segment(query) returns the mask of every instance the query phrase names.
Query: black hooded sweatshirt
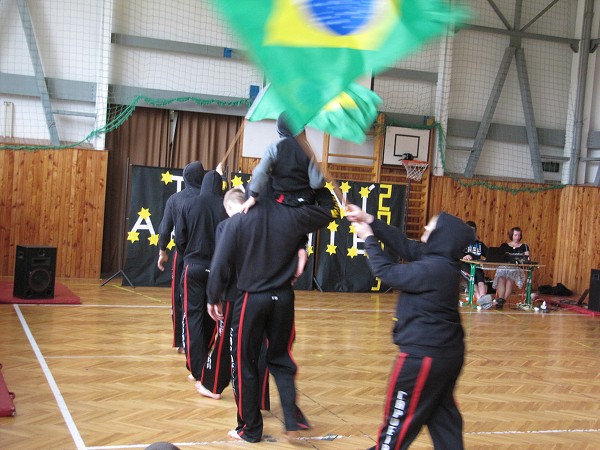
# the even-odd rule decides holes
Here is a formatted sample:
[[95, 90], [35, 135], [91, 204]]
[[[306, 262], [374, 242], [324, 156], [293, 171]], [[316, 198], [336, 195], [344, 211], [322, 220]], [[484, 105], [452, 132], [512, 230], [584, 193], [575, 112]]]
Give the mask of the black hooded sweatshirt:
[[[445, 357], [456, 357], [464, 354], [464, 334], [458, 308], [459, 299], [460, 261], [465, 247], [475, 240], [474, 231], [461, 220], [446, 213], [440, 213], [436, 227], [431, 233], [426, 243], [409, 239], [397, 229], [376, 219], [371, 225], [375, 236], [369, 236], [365, 242], [365, 248], [369, 256], [368, 262], [374, 275], [380, 278], [382, 282], [401, 291], [396, 305], [396, 320], [393, 332], [394, 343], [398, 345], [401, 351], [418, 356]], [[385, 248], [411, 263], [399, 264], [382, 250], [377, 238], [385, 244]]]
[[215, 234], [218, 223], [228, 217], [223, 204], [223, 181], [221, 175], [214, 171], [210, 171], [205, 174], [202, 184], [200, 195], [188, 199], [184, 202], [179, 216], [176, 223], [175, 240], [178, 250], [183, 256], [185, 264], [196, 263], [210, 263], [215, 247]]
[[171, 239], [171, 233], [173, 230], [177, 219], [181, 211], [181, 207], [186, 199], [200, 194], [203, 178], [205, 173], [203, 165], [198, 161], [187, 164], [183, 170], [183, 174], [185, 189], [171, 195], [167, 200], [162, 220], [159, 226], [159, 250], [166, 250], [167, 246]]
[[333, 219], [329, 211], [314, 205], [307, 205], [301, 208], [291, 208], [273, 201], [259, 202], [245, 214], [241, 213], [231, 217], [225, 225], [212, 261], [208, 287], [208, 303], [213, 304], [219, 302], [228, 284], [230, 267], [234, 269], [237, 277], [237, 287], [240, 291], [256, 293], [278, 289], [284, 286], [289, 286], [297, 266], [297, 250], [308, 234], [325, 226]]
[[325, 180], [316, 160], [309, 157], [293, 135], [282, 116], [276, 122], [277, 131], [281, 139], [268, 147], [259, 164], [254, 170], [249, 185], [249, 192], [251, 196], [258, 198], [268, 192], [269, 175], [271, 176], [272, 190], [278, 193], [304, 192], [311, 189], [316, 190], [324, 187]]

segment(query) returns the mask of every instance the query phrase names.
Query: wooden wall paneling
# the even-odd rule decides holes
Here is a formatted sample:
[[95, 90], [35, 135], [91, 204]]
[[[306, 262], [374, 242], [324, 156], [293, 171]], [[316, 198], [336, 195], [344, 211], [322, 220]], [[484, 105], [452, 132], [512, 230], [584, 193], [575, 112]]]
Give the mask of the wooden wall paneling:
[[16, 252], [16, 245], [21, 244], [29, 244], [29, 242], [21, 242], [22, 236], [22, 230], [27, 228], [26, 219], [24, 212], [24, 199], [31, 199], [31, 193], [25, 189], [29, 175], [25, 171], [25, 157], [28, 153], [24, 151], [15, 153], [13, 177], [13, 190], [12, 194], [13, 210], [13, 215], [11, 218], [11, 231], [12, 229], [11, 243], [9, 248], [12, 252], [9, 275], [14, 273], [14, 260]]
[[11, 234], [12, 230], [11, 225], [11, 219], [13, 212], [13, 206], [12, 199], [14, 176], [13, 178], [14, 154], [12, 151], [0, 151], [0, 186], [3, 186], [0, 190], [0, 246], [3, 250], [0, 254], [0, 274], [5, 273], [10, 273], [9, 269], [11, 264], [10, 257]]
[[[576, 253], [579, 253], [579, 259], [583, 264], [579, 273], [582, 277], [581, 283], [587, 288], [589, 288], [591, 269], [600, 269], [600, 187], [587, 186], [582, 188], [582, 200], [578, 206], [581, 228], [580, 234], [570, 241], [577, 249]], [[571, 189], [578, 190], [576, 187]]]
[[[573, 246], [569, 245], [565, 236], [569, 236], [568, 240], [577, 238], [572, 232], [575, 228], [574, 224], [578, 222], [574, 214], [569, 211], [574, 204], [576, 192], [568, 188], [564, 188], [566, 189], [561, 198], [560, 210], [559, 214], [564, 215], [560, 221], [555, 238], [557, 244], [553, 267], [556, 278], [569, 287], [563, 280], [568, 278], [575, 279], [573, 268], [576, 264], [572, 250]], [[573, 264], [565, 264], [564, 262], [570, 260]]]
[[106, 199], [105, 193], [107, 184], [107, 158], [103, 160], [98, 158], [94, 158], [95, 155], [90, 152], [86, 152], [86, 156], [92, 163], [93, 169], [91, 173], [95, 181], [92, 190], [96, 195], [94, 203], [91, 205], [92, 213], [90, 221], [92, 227], [91, 232], [91, 236], [93, 240], [93, 259], [90, 263], [89, 270], [99, 276], [99, 270], [96, 270], [101, 267], [102, 253], [102, 240], [104, 224], [105, 198]]
[[56, 155], [55, 158], [54, 172], [56, 192], [56, 208], [60, 210], [60, 214], [56, 215], [54, 224], [57, 236], [53, 241], [56, 245], [57, 249], [57, 271], [67, 276], [70, 257], [70, 252], [67, 251], [70, 247], [71, 240], [69, 234], [72, 224], [73, 219], [71, 214], [70, 199], [71, 184], [72, 184], [70, 173], [72, 166], [72, 159], [68, 158], [63, 155]]
[[64, 276], [69, 277], [73, 275], [70, 269], [75, 263], [73, 259], [73, 251], [77, 250], [77, 244], [75, 240], [76, 230], [80, 225], [77, 221], [77, 206], [74, 201], [76, 185], [75, 180], [76, 169], [75, 165], [77, 157], [73, 154], [69, 154], [67, 159], [67, 154], [60, 155], [65, 159], [65, 175], [70, 182], [64, 186], [65, 190], [65, 195], [63, 202], [60, 206], [62, 212], [67, 218], [65, 233], [63, 236], [63, 244], [58, 250], [61, 260], [60, 269]]
[[0, 173], [5, 188], [0, 195], [1, 200], [2, 226], [0, 230], [0, 237], [2, 245], [0, 276], [13, 276], [16, 245], [44, 245], [57, 247], [58, 252], [56, 273], [57, 277], [98, 277], [100, 273], [101, 248], [106, 182], [107, 152], [91, 150], [64, 149], [60, 150], [5, 150], [1, 152], [2, 169]]
[[93, 197], [93, 193], [89, 192], [87, 188], [93, 186], [95, 181], [93, 175], [88, 171], [86, 158], [78, 151], [74, 166], [75, 167], [74, 182], [75, 186], [74, 195], [74, 202], [77, 206], [76, 209], [79, 213], [78, 221], [79, 225], [75, 231], [75, 240], [76, 246], [73, 250], [72, 255], [74, 262], [78, 259], [77, 263], [82, 265], [82, 269], [85, 273], [86, 253], [81, 252], [82, 249], [94, 248], [90, 240], [89, 213], [86, 203], [89, 195], [90, 201]]
[[259, 163], [261, 158], [247, 157], [240, 157], [239, 165], [238, 165], [240, 173], [246, 173], [251, 174], [254, 169], [258, 164]]
[[[507, 232], [513, 226], [520, 226], [524, 233], [524, 241], [531, 245], [533, 258], [546, 266], [534, 272], [534, 285], [563, 283], [573, 291], [580, 293], [589, 286], [589, 274], [593, 264], [600, 265], [600, 235], [597, 212], [600, 207], [600, 189], [593, 187], [569, 186], [562, 189], [554, 189], [538, 192], [519, 192], [514, 194], [504, 190], [497, 190], [482, 186], [464, 187], [450, 177], [433, 177], [432, 181], [429, 214], [444, 210], [465, 220], [475, 220], [481, 240], [489, 246], [496, 246], [507, 240]], [[535, 185], [524, 183], [495, 183], [510, 189], [527, 188]]]
[[599, 224], [600, 196], [600, 190], [596, 187], [581, 187], [569, 186], [563, 189], [559, 215], [560, 220], [556, 237], [556, 254], [554, 264], [555, 277], [557, 281], [563, 283], [570, 289], [574, 290], [572, 286], [577, 286], [577, 293], [589, 288], [590, 270], [600, 268], [600, 228]]

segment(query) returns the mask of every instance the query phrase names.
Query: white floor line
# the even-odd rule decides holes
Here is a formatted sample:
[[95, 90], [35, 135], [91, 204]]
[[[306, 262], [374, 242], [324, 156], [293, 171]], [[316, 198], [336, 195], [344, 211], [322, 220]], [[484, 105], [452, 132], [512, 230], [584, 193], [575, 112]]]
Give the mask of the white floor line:
[[478, 432], [465, 432], [464, 435], [510, 435], [533, 434], [539, 434], [562, 433], [596, 433], [600, 432], [600, 429], [552, 429], [548, 430], [538, 430], [516, 431], [500, 431]]
[[[509, 435], [532, 434], [565, 433], [595, 433], [600, 432], [600, 429], [556, 429], [552, 430], [508, 431], [478, 432], [465, 432], [464, 435]], [[180, 447], [208, 446], [228, 444], [234, 447], [236, 443], [247, 444], [243, 441], [237, 442], [233, 440], [225, 441], [207, 441], [185, 442], [174, 442], [173, 445]], [[89, 446], [87, 450], [110, 450], [146, 448], [149, 444], [133, 444], [129, 445], [107, 446]], [[325, 435], [327, 436], [302, 437], [295, 439], [298, 441], [331, 441], [343, 439], [352, 439], [353, 436], [333, 435]], [[278, 440], [268, 436], [264, 436], [263, 442], [276, 443]]]
[[18, 305], [14, 305], [14, 308], [32, 348], [42, 369], [44, 374], [53, 393], [64, 419], [78, 450], [86, 450], [86, 447], [68, 409], [64, 399], [40, 350]]
[[[209, 446], [228, 444], [233, 447], [248, 445], [245, 441], [237, 441], [229, 438], [228, 440], [212, 441], [179, 442], [171, 443], [178, 447]], [[345, 439], [350, 439], [354, 436], [330, 435], [324, 436], [302, 437], [293, 439], [296, 441], [331, 441]], [[132, 444], [130, 445], [108, 446], [91, 446], [86, 450], [109, 450], [145, 448], [151, 444]], [[261, 442], [268, 443], [276, 443], [278, 440], [266, 434]], [[288, 442], [286, 438], [285, 442]]]

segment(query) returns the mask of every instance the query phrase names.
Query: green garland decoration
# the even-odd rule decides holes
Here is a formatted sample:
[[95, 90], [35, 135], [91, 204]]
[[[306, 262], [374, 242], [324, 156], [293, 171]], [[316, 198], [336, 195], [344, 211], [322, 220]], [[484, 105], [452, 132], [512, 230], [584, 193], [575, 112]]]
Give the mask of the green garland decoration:
[[[162, 107], [175, 103], [193, 102], [200, 106], [215, 105], [223, 107], [230, 107], [251, 106], [252, 99], [242, 99], [235, 101], [224, 101], [213, 99], [202, 99], [190, 96], [165, 99], [153, 98], [139, 94], [127, 105], [116, 108], [118, 112], [102, 127], [92, 131], [88, 136], [78, 142], [60, 146], [42, 145], [31, 146], [19, 145], [0, 145], [0, 150], [6, 149], [15, 150], [32, 150], [53, 149], [58, 150], [76, 147], [85, 143], [89, 143], [97, 136], [111, 132], [117, 129], [132, 115], [140, 101], [153, 106]], [[395, 126], [416, 129], [422, 129], [435, 130], [437, 135], [437, 145], [441, 156], [442, 168], [446, 171], [445, 145], [446, 139], [446, 134], [441, 123], [437, 122], [420, 126], [391, 120], [387, 116], [384, 124], [375, 123], [375, 135], [385, 135], [385, 131], [388, 126]], [[563, 188], [567, 185], [561, 184], [546, 185], [538, 187], [511, 188], [488, 181], [466, 181], [457, 175], [448, 174], [454, 181], [465, 188], [480, 186], [488, 189], [508, 192], [514, 195], [523, 192], [534, 193]]]
[[66, 145], [55, 146], [49, 145], [0, 145], [0, 150], [6, 149], [13, 150], [34, 150], [51, 149], [58, 150], [71, 148], [79, 146], [85, 143], [90, 143], [96, 137], [113, 131], [121, 126], [132, 115], [140, 101], [142, 101], [153, 106], [162, 107], [174, 103], [182, 103], [190, 101], [195, 103], [200, 106], [215, 105], [226, 107], [250, 106], [252, 103], [252, 99], [242, 99], [235, 101], [224, 101], [212, 99], [202, 99], [195, 97], [181, 97], [166, 99], [153, 98], [142, 95], [135, 96], [130, 104], [116, 108], [120, 111], [102, 127], [92, 131], [90, 134], [80, 141]]

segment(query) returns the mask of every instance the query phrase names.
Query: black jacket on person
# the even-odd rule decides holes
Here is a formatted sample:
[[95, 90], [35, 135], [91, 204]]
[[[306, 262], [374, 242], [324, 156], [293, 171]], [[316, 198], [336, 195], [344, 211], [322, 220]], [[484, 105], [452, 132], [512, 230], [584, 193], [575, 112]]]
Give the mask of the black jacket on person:
[[158, 244], [160, 250], [166, 250], [167, 246], [171, 239], [171, 233], [175, 227], [176, 221], [181, 211], [182, 206], [186, 199], [200, 194], [203, 178], [205, 172], [203, 166], [199, 161], [188, 163], [183, 170], [183, 174], [185, 189], [171, 195], [167, 200], [162, 220], [159, 226], [159, 239]]
[[208, 303], [213, 304], [218, 303], [226, 288], [229, 277], [229, 268], [233, 266], [237, 276], [237, 286], [240, 291], [253, 293], [273, 290], [287, 285], [291, 282], [297, 266], [297, 254], [300, 244], [306, 239], [306, 235], [327, 225], [333, 219], [329, 211], [314, 205], [306, 205], [300, 208], [290, 207], [269, 200], [258, 203], [245, 214], [236, 214], [226, 223], [213, 257], [208, 285]]
[[268, 147], [260, 162], [254, 170], [248, 188], [250, 196], [263, 198], [269, 190], [269, 184], [272, 184], [272, 190], [277, 193], [285, 193], [312, 196], [308, 193], [325, 187], [325, 179], [316, 159], [310, 158], [291, 132], [283, 117], [281, 115], [276, 122], [277, 131], [281, 139]]
[[223, 204], [223, 181], [221, 175], [214, 171], [210, 171], [205, 174], [203, 181], [200, 195], [188, 199], [183, 203], [180, 214], [176, 223], [175, 240], [178, 250], [183, 256], [185, 264], [205, 262], [210, 263], [215, 247], [215, 236], [217, 225], [223, 220], [228, 218]]
[[[382, 282], [401, 291], [396, 305], [396, 320], [393, 332], [394, 343], [399, 346], [401, 351], [418, 356], [447, 357], [461, 356], [464, 352], [464, 334], [458, 308], [459, 299], [460, 261], [465, 247], [475, 240], [474, 231], [461, 220], [446, 213], [440, 213], [436, 227], [431, 233], [426, 243], [409, 239], [396, 228], [388, 225], [376, 219], [371, 226], [375, 236], [369, 236], [365, 242], [365, 248], [369, 257], [368, 262], [374, 275], [380, 278]], [[399, 264], [382, 250], [377, 238], [385, 244], [386, 249], [411, 262], [404, 264]]]

